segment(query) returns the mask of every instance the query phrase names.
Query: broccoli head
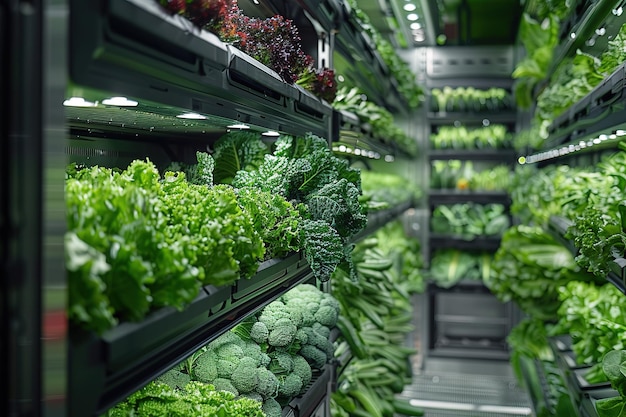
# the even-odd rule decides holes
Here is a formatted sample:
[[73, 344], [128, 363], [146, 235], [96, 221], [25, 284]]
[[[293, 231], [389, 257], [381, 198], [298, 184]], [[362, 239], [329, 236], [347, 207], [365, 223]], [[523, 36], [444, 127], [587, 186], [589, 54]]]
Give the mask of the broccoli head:
[[263, 323], [267, 328], [269, 332], [274, 329], [276, 325], [276, 321], [279, 319], [284, 318], [290, 319], [290, 314], [285, 305], [281, 300], [274, 300], [265, 306], [262, 310], [258, 316], [258, 321]]
[[295, 373], [290, 373], [279, 378], [279, 396], [285, 398], [289, 399], [294, 397], [298, 395], [302, 389], [303, 385], [303, 381], [299, 375]]
[[315, 331], [321, 335], [326, 338], [329, 338], [331, 332], [330, 328], [318, 322], [316, 322], [311, 326]]
[[297, 326], [293, 324], [290, 318], [281, 318], [276, 321], [274, 327], [269, 333], [268, 338], [268, 343], [270, 346], [279, 347], [289, 346], [294, 340], [297, 330]]
[[316, 322], [324, 326], [331, 327], [335, 327], [337, 322], [338, 316], [338, 311], [332, 307], [327, 305], [320, 305], [314, 316]]
[[176, 369], [171, 369], [158, 377], [155, 381], [161, 382], [166, 384], [173, 389], [182, 389], [189, 383], [191, 379], [189, 375], [185, 373], [183, 373]]
[[293, 368], [293, 356], [287, 352], [281, 351], [272, 351], [269, 355], [271, 359], [268, 369], [277, 375], [286, 374], [292, 372]]
[[280, 404], [273, 398], [269, 398], [264, 401], [262, 407], [262, 411], [265, 413], [266, 417], [282, 417], [282, 408]]
[[266, 343], [269, 335], [269, 331], [265, 323], [260, 321], [256, 321], [252, 326], [250, 330], [250, 338], [255, 342], [259, 344]]
[[257, 384], [256, 392], [261, 395], [264, 399], [275, 398], [278, 394], [279, 381], [274, 373], [263, 367], [259, 367], [256, 372], [257, 376], [258, 386]]
[[257, 370], [257, 362], [254, 358], [244, 357], [239, 362], [232, 374], [230, 380], [239, 393], [248, 393], [253, 391], [257, 388], [258, 382], [256, 370]]
[[217, 366], [218, 359], [216, 353], [212, 350], [207, 350], [196, 358], [192, 371], [193, 379], [199, 381], [207, 383], [211, 383], [214, 379], [218, 377], [218, 373]]
[[307, 385], [309, 384], [312, 378], [312, 370], [310, 365], [305, 358], [298, 354], [293, 356], [293, 361], [294, 365], [293, 368], [293, 372], [299, 376], [302, 381], [302, 391], [306, 390]]
[[238, 399], [243, 398], [247, 398], [258, 402], [262, 404], [264, 400], [263, 396], [259, 393], [255, 391], [256, 392], [253, 392], [242, 394], [241, 393], [239, 397], [237, 397]]
[[326, 352], [312, 345], [308, 344], [303, 346], [299, 352], [299, 354], [303, 356], [311, 366], [312, 368], [317, 369], [322, 369], [326, 363], [328, 358]]
[[238, 396], [239, 394], [238, 390], [235, 388], [230, 379], [222, 378], [219, 377], [214, 380], [212, 384], [215, 388], [216, 390], [221, 391], [226, 391], [231, 393], [235, 396]]

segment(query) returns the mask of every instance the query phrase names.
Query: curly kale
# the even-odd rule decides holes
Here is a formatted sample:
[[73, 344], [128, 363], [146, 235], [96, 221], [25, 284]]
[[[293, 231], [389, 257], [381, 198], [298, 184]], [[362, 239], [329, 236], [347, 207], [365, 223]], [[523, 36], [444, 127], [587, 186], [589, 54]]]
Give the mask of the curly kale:
[[328, 281], [335, 269], [342, 261], [345, 257], [343, 240], [336, 230], [328, 223], [322, 220], [306, 220], [301, 223], [301, 237], [304, 247], [304, 254], [313, 272], [318, 279], [323, 282]]
[[363, 212], [361, 205], [359, 201], [360, 192], [355, 185], [344, 178], [327, 184], [306, 198], [306, 202], [309, 212], [314, 220], [322, 220], [333, 226], [340, 236], [346, 238], [356, 234], [366, 226], [367, 222], [367, 217]]
[[[268, 193], [282, 196], [285, 200], [293, 202], [303, 218], [299, 223], [300, 230], [298, 242], [318, 279], [326, 281], [339, 264], [352, 274], [354, 269], [351, 259], [351, 249], [347, 247], [347, 239], [362, 230], [368, 219], [360, 202], [361, 190], [360, 170], [351, 168], [346, 160], [335, 156], [326, 140], [311, 134], [301, 137], [282, 136], [277, 140], [272, 154], [266, 154], [263, 161], [256, 170], [238, 170], [232, 182], [233, 186], [240, 188], [250, 187], [259, 189]], [[309, 219], [320, 223], [306, 223]]]
[[215, 161], [215, 170], [214, 174], [216, 183], [230, 184], [238, 171], [242, 170], [249, 171], [255, 170], [263, 162], [265, 154], [268, 152], [268, 147], [262, 140], [258, 133], [247, 131], [231, 131], [224, 135], [215, 143], [213, 157]]
[[253, 187], [274, 194], [282, 195], [288, 201], [294, 200], [299, 202], [299, 197], [298, 187], [304, 180], [305, 174], [312, 170], [311, 166], [309, 161], [304, 159], [294, 159], [273, 155], [265, 155], [264, 161], [256, 171], [239, 171], [233, 180], [232, 185], [238, 188], [247, 187]]

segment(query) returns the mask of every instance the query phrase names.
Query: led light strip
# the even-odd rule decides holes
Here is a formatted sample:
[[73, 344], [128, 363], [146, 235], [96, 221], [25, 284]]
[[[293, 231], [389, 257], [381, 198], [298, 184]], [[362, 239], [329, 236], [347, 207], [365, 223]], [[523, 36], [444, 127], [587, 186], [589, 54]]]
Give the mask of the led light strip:
[[573, 153], [588, 149], [610, 140], [615, 140], [626, 135], [626, 130], [621, 130], [621, 129], [609, 134], [602, 134], [592, 139], [586, 140], [582, 140], [576, 144], [571, 144], [560, 148], [538, 153], [533, 155], [523, 156], [518, 159], [518, 164], [529, 164], [541, 162], [550, 159], [556, 158]]
[[468, 411], [474, 411], [490, 413], [494, 413], [518, 416], [528, 416], [532, 415], [532, 410], [528, 407], [500, 406], [501, 405], [484, 405], [467, 403], [436, 401], [427, 400], [411, 399], [410, 404], [414, 406], [430, 409], [445, 410]]

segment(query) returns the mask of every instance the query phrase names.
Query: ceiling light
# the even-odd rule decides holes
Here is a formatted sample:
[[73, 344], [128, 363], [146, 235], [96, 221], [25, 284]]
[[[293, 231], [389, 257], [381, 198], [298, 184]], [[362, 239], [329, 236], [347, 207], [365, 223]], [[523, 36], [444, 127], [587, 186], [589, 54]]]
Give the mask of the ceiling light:
[[64, 106], [73, 107], [93, 107], [97, 106], [97, 103], [95, 102], [86, 101], [84, 98], [80, 97], [71, 97], [70, 99], [66, 99], [63, 103]]
[[245, 124], [239, 123], [235, 123], [237, 124], [233, 124], [226, 127], [232, 129], [242, 129], [240, 130], [248, 129], [251, 127]]
[[417, 22], [414, 22], [410, 24], [410, 28], [414, 30], [418, 30], [422, 28], [422, 27], [421, 23]]
[[199, 120], [203, 120], [207, 118], [207, 117], [197, 113], [189, 112], [188, 113], [184, 113], [176, 116], [177, 118], [186, 119]]
[[128, 99], [125, 97], [110, 97], [112, 98], [104, 99], [102, 102], [103, 104], [108, 105], [124, 107], [134, 107], [138, 105], [138, 102], [133, 100]]
[[419, 16], [415, 13], [411, 13], [407, 15], [407, 19], [410, 21], [414, 21], [419, 19]]
[[262, 133], [262, 136], [269, 137], [279, 137], [280, 135], [281, 134], [275, 131], [271, 131], [271, 130]]
[[411, 3], [408, 3], [403, 6], [403, 9], [408, 12], [416, 10], [417, 6], [416, 5]]

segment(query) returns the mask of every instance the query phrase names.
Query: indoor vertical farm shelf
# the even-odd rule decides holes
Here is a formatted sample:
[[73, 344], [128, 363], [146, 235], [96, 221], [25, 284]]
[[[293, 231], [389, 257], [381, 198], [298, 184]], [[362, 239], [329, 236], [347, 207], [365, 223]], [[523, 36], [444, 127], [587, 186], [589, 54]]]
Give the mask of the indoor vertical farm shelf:
[[[347, 36], [364, 44], [357, 52], [373, 58], [364, 64], [385, 72], [385, 65], [355, 25], [349, 10], [332, 1], [286, 8], [281, 4], [266, 12], [285, 36], [294, 33], [292, 23], [273, 14], [283, 12], [306, 33], [305, 52], [289, 44], [292, 59], [310, 54], [301, 70], [313, 77], [312, 81], [286, 82], [291, 69], [256, 60], [252, 39], [254, 31], [263, 34], [265, 19], [244, 19], [240, 9], [224, 19], [226, 24], [250, 24], [247, 43], [236, 46], [223, 40], [228, 30], [202, 30], [192, 11], [166, 8], [156, 1], [114, 0], [91, 3], [69, 1], [69, 76], [65, 106], [69, 139], [65, 151], [75, 169], [68, 170], [68, 199], [73, 206], [67, 223], [94, 238], [109, 236], [106, 257], [71, 233], [67, 241], [70, 274], [92, 277], [70, 292], [70, 315], [83, 326], [69, 326], [68, 416], [102, 415], [149, 382], [193, 357], [210, 343], [273, 303], [289, 290], [309, 283], [321, 287], [336, 264], [349, 261], [349, 245], [402, 214], [414, 201], [409, 197], [371, 215], [368, 224], [356, 200], [359, 185], [358, 172], [332, 153], [331, 143], [340, 143], [343, 137], [368, 137], [356, 154], [389, 162], [406, 153], [390, 138], [349, 114], [332, 108], [329, 103], [335, 87], [328, 71], [334, 37]], [[283, 205], [283, 226], [300, 220], [291, 203], [299, 201], [320, 216], [303, 228], [303, 239], [336, 249], [332, 263], [317, 257], [322, 251], [288, 246], [268, 259], [259, 256], [259, 242], [250, 236], [237, 237], [233, 231], [252, 230], [254, 223], [245, 225], [246, 210], [238, 211], [244, 197], [249, 199], [248, 208], [258, 213], [269, 200]], [[306, 391], [283, 400], [283, 414], [298, 416], [327, 416], [333, 368], [322, 365]], [[219, 180], [237, 181], [240, 187], [267, 180], [266, 196], [245, 195], [216, 185], [209, 194], [196, 186]], [[209, 240], [194, 241], [192, 231], [205, 227], [224, 237], [211, 253], [194, 254], [194, 247], [211, 251]], [[96, 276], [124, 264], [107, 286], [119, 289], [106, 305], [111, 288], [100, 287]], [[345, 204], [340, 221], [323, 221], [330, 212], [321, 208], [332, 194], [334, 206]], [[184, 275], [187, 288], [159, 287], [176, 272]], [[298, 169], [316, 165], [317, 175], [296, 186]], [[135, 210], [119, 210], [113, 218], [107, 208], [122, 200]], [[112, 237], [98, 226], [108, 222], [122, 226]], [[94, 296], [92, 305], [78, 305], [75, 300], [86, 295]], [[164, 225], [162, 216], [181, 219], [183, 225]], [[258, 168], [257, 174], [238, 177], [237, 170]], [[225, 222], [209, 220], [208, 211], [222, 214]], [[216, 204], [193, 208], [202, 197]], [[279, 182], [285, 187], [285, 202], [276, 200], [281, 195]], [[203, 258], [202, 272], [191, 262]], [[178, 209], [169, 197], [183, 198]], [[141, 281], [137, 277], [154, 275], [154, 281]], [[210, 274], [208, 265], [223, 266]], [[272, 227], [268, 219], [255, 226]], [[306, 196], [319, 183], [315, 196]], [[334, 182], [324, 189], [322, 179]], [[149, 251], [159, 255], [150, 260]], [[85, 331], [86, 322], [95, 326]]]

